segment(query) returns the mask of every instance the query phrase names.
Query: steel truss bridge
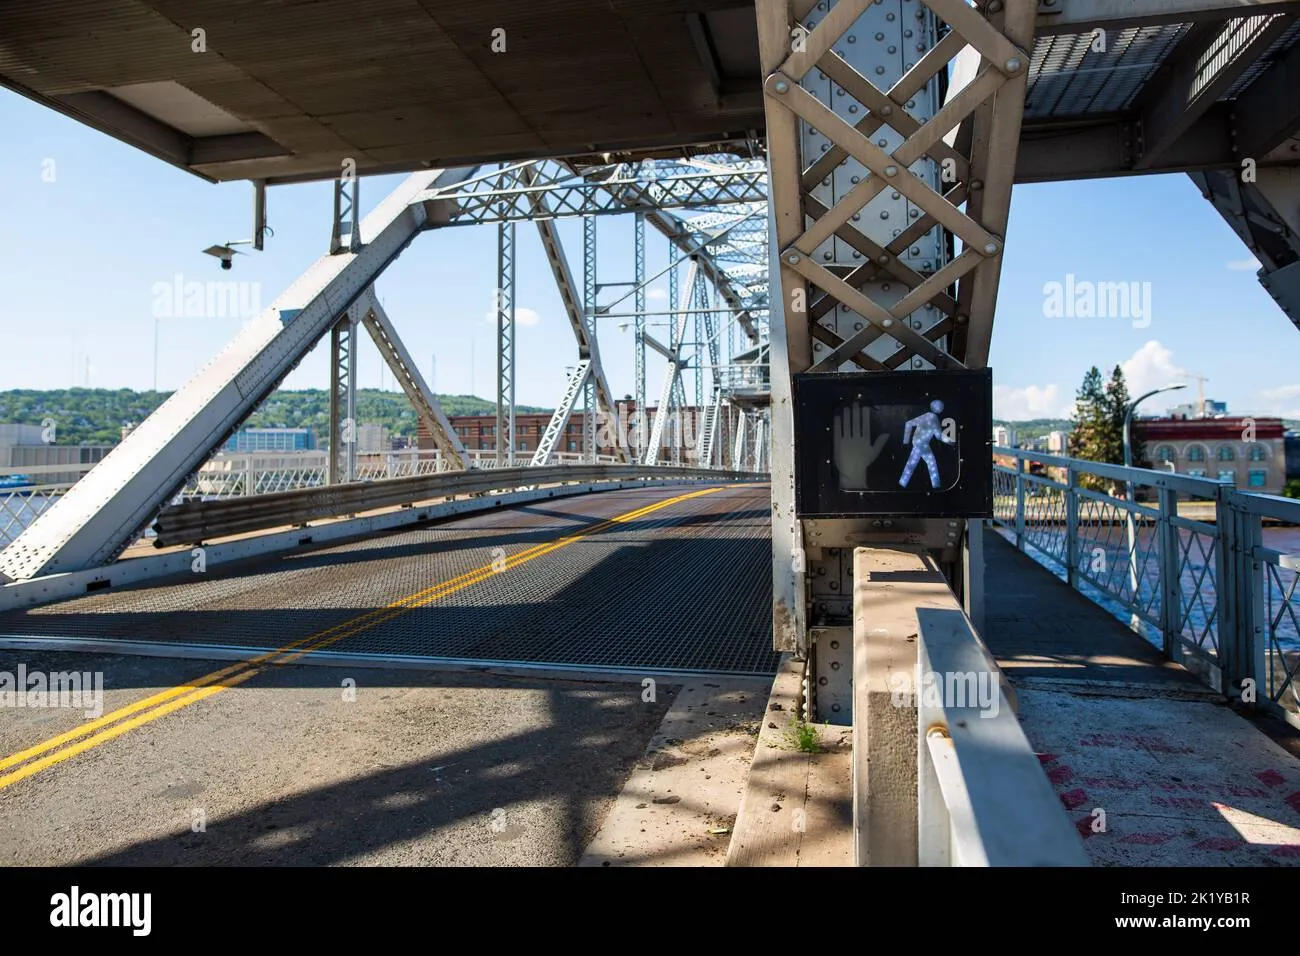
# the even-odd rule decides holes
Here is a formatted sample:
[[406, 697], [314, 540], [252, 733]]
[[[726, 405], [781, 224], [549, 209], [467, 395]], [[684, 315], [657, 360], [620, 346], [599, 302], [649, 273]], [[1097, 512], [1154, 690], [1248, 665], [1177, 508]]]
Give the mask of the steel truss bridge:
[[[830, 702], [865, 705], [847, 686], [845, 645], [867, 646], [854, 605], [855, 548], [916, 553], [944, 580], [974, 636], [982, 625], [980, 523], [936, 517], [800, 519], [793, 498], [799, 440], [792, 411], [792, 375], [985, 367], [992, 339], [1003, 251], [1018, 238], [1009, 210], [1015, 184], [1185, 171], [1260, 262], [1259, 280], [1290, 319], [1300, 326], [1300, 1], [1266, 0], [606, 0], [599, 3], [377, 0], [359, 25], [349, 8], [270, 5], [248, 12], [206, 0], [103, 0], [92, 15], [72, 0], [0, 9], [0, 83], [203, 178], [254, 183], [257, 235], [268, 189], [282, 183], [332, 179], [335, 210], [328, 251], [210, 363], [0, 552], [0, 575], [19, 590], [57, 575], [104, 576], [148, 526], [181, 541], [357, 510], [355, 447], [342, 437], [355, 418], [356, 336], [364, 325], [452, 469], [390, 499], [468, 488], [498, 492], [564, 481], [557, 444], [576, 415], [585, 436], [574, 482], [662, 480], [666, 473], [741, 482], [771, 474], [772, 645], [805, 667], [801, 705], [809, 718], [830, 719]], [[475, 224], [498, 230], [496, 479], [485, 485], [373, 292], [385, 269], [421, 235]], [[332, 358], [329, 484], [283, 502], [178, 510], [168, 503], [307, 352], [328, 338]], [[574, 336], [575, 362], [538, 449], [527, 463], [515, 460], [515, 230], [536, 227]], [[600, 327], [616, 317], [634, 324], [636, 410], [657, 410], [608, 465], [597, 462], [601, 421], [619, 412], [602, 364]], [[598, 276], [596, 229], [606, 215], [634, 217], [633, 275]], [[668, 336], [648, 330], [646, 243], [669, 244]], [[664, 462], [673, 412], [691, 408], [701, 417], [693, 453]], [[410, 175], [363, 220], [356, 213], [365, 176], [396, 171]], [[582, 220], [582, 254], [561, 247], [557, 219]], [[980, 661], [968, 644], [931, 647], [937, 659]], [[662, 382], [646, 381], [648, 352], [668, 360]], [[1061, 851], [1050, 806], [1033, 805]], [[953, 739], [956, 754], [978, 753], [978, 742]], [[286, 43], [304, 52], [282, 61]]]

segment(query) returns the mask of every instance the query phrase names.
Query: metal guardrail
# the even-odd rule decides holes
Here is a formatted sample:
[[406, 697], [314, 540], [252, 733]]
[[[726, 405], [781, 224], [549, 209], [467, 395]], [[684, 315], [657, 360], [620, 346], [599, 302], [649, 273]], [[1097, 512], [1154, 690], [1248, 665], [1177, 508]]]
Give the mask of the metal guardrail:
[[987, 658], [968, 618], [960, 608], [917, 607], [917, 677], [921, 691], [917, 693], [918, 773], [918, 866], [1088, 866], [1088, 859], [1073, 823], [1068, 819], [1003, 689], [1000, 670]]
[[[1003, 528], [1020, 549], [1062, 574], [1069, 584], [1129, 622], [1131, 627], [1221, 692], [1278, 713], [1300, 727], [1300, 556], [1264, 546], [1264, 519], [1300, 525], [1300, 500], [1240, 491], [1229, 484], [1162, 471], [1104, 464], [995, 446], [992, 454], [1015, 460], [1015, 466], [994, 463], [994, 525]], [[1179, 515], [1180, 498], [1198, 500], [1215, 515], [1213, 523]], [[1046, 474], [1030, 474], [1030, 462], [1044, 465]], [[1136, 501], [1137, 491], [1145, 491], [1150, 501]]]
[[481, 469], [346, 484], [211, 501], [194, 501], [165, 507], [153, 525], [155, 547], [197, 543], [216, 538], [410, 504], [431, 499], [566, 482], [582, 483], [644, 479], [740, 481], [767, 480], [767, 475], [682, 467], [596, 464]]
[[934, 558], [917, 547], [855, 548], [853, 559], [853, 810], [856, 863], [860, 866], [1087, 866], [1087, 858], [1078, 833], [1023, 732], [1015, 712], [1015, 691], [981, 640]]
[[[221, 500], [327, 486], [326, 452], [222, 452], [209, 460], [189, 478], [178, 497], [183, 499]], [[10, 468], [9, 472], [31, 476], [39, 483], [18, 488], [0, 490], [0, 549], [13, 540], [73, 486], [75, 481], [39, 482], [42, 476], [88, 473], [97, 462]], [[356, 480], [369, 481], [460, 471], [460, 465], [442, 457], [436, 450], [410, 450], [360, 454]], [[472, 450], [468, 453], [476, 469], [496, 469], [495, 451]], [[556, 465], [582, 463], [583, 453], [561, 452], [554, 455]], [[596, 463], [616, 463], [616, 456], [600, 455]]]

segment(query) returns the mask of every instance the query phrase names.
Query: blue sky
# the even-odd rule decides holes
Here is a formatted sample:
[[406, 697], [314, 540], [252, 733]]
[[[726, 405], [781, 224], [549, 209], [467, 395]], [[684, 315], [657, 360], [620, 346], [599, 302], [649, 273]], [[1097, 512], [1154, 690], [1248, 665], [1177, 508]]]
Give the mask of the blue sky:
[[[0, 388], [55, 388], [77, 386], [148, 389], [154, 384], [154, 333], [158, 330], [157, 387], [174, 390], [216, 354], [250, 316], [154, 319], [159, 283], [238, 280], [265, 308], [327, 248], [332, 205], [328, 183], [277, 187], [269, 190], [267, 251], [241, 256], [227, 273], [202, 248], [251, 235], [251, 187], [246, 184], [211, 185], [9, 92], [0, 90], [0, 177], [6, 185], [0, 325], [6, 331]], [[1190, 384], [1174, 401], [1196, 395], [1186, 372], [1207, 376], [1206, 396], [1226, 401], [1232, 413], [1300, 417], [1300, 333], [1259, 286], [1250, 254], [1184, 175], [1016, 187], [991, 358], [995, 379], [995, 415], [1013, 420], [1066, 414], [1087, 367], [1123, 365], [1137, 391], [1179, 380]], [[421, 236], [376, 284], [382, 303], [423, 371], [439, 392], [494, 395], [495, 327], [488, 319], [495, 286], [495, 228], [461, 227]], [[577, 350], [533, 227], [521, 224], [517, 301], [520, 308], [518, 402], [549, 407], [556, 402]], [[1149, 315], [1113, 318], [1048, 315], [1046, 286], [1125, 281], [1149, 290]], [[601, 282], [631, 279], [631, 217], [605, 217], [600, 226]], [[605, 369], [617, 396], [633, 392], [632, 335], [611, 318], [600, 334]], [[319, 347], [286, 379], [285, 388], [325, 387], [328, 381], [326, 350]], [[359, 357], [361, 386], [395, 388], [368, 339]], [[362, 207], [368, 212], [402, 177], [362, 180]], [[572, 267], [580, 274], [580, 227], [567, 221], [560, 230]], [[651, 275], [667, 263], [667, 243], [652, 233], [647, 252]], [[651, 396], [656, 395], [664, 364], [653, 352], [648, 362]], [[1142, 407], [1149, 413], [1165, 408], [1163, 396]]]

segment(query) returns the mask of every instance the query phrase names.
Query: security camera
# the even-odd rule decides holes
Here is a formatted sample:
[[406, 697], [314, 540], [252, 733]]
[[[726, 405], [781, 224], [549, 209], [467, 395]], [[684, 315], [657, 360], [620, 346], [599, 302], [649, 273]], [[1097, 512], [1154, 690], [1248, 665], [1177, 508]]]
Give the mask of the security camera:
[[223, 270], [230, 270], [233, 266], [233, 256], [240, 253], [229, 245], [214, 245], [204, 250], [205, 254], [211, 255], [219, 259]]

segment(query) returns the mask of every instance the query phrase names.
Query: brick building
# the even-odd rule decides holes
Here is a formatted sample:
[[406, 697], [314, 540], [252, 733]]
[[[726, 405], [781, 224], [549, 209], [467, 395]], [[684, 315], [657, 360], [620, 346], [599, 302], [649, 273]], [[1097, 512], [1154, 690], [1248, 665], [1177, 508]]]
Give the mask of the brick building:
[[1281, 419], [1232, 416], [1215, 418], [1139, 419], [1134, 422], [1134, 444], [1144, 449], [1144, 457], [1155, 468], [1195, 477], [1209, 478], [1232, 483], [1242, 490], [1279, 495], [1286, 482], [1285, 430]]

